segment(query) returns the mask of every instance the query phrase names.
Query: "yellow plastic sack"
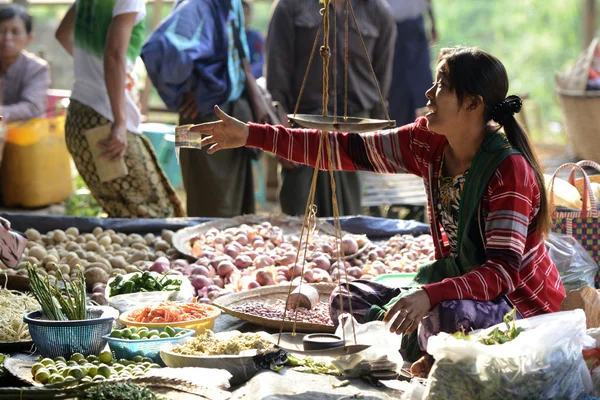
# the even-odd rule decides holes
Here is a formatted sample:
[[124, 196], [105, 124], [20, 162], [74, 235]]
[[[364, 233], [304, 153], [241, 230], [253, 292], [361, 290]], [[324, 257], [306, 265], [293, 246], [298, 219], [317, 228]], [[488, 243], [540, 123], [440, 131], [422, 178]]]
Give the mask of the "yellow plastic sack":
[[65, 143], [64, 130], [65, 116], [48, 119], [36, 119], [25, 122], [10, 123], [7, 127], [7, 132], [2, 163], [0, 170], [0, 180], [4, 206], [15, 207], [36, 208], [58, 203], [67, 199], [72, 194], [71, 159]]

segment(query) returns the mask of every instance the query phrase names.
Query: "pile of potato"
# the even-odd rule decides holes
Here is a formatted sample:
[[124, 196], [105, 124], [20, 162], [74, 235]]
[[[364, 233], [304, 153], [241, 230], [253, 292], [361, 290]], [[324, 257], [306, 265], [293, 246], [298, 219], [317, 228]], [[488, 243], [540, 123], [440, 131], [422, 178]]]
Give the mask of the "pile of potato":
[[15, 274], [21, 276], [27, 276], [26, 264], [30, 263], [39, 267], [41, 274], [48, 275], [51, 282], [59, 273], [59, 268], [66, 279], [76, 278], [77, 266], [83, 267], [88, 289], [94, 293], [93, 299], [102, 304], [106, 302], [103, 294], [109, 277], [113, 274], [123, 274], [147, 269], [158, 259], [176, 258], [178, 252], [172, 248], [173, 231], [165, 231], [160, 236], [118, 233], [112, 230], [104, 230], [99, 227], [95, 228], [92, 233], [81, 234], [76, 227], [65, 230], [56, 230], [43, 234], [34, 229], [28, 229], [25, 233], [29, 240], [26, 250], [16, 270], [7, 270], [8, 275]]
[[[345, 235], [340, 243], [342, 261], [338, 262], [336, 238], [324, 235], [314, 235], [306, 247], [302, 244], [299, 258], [297, 252], [300, 239], [296, 236], [284, 235], [279, 227], [264, 222], [256, 225], [246, 225], [220, 230], [214, 228], [190, 240], [192, 252], [198, 259], [192, 263], [171, 246], [174, 232], [165, 230], [161, 235], [124, 234], [98, 227], [91, 233], [81, 233], [75, 228], [56, 230], [43, 234], [34, 229], [29, 229], [25, 232], [30, 241], [17, 270], [6, 270], [9, 275], [27, 276], [26, 263], [37, 265], [41, 273], [53, 281], [59, 274], [58, 269], [68, 279], [76, 277], [76, 266], [84, 267], [84, 275], [93, 300], [105, 305], [104, 293], [109, 276], [147, 270], [188, 276], [200, 301], [207, 303], [222, 295], [268, 285], [287, 284], [293, 280], [311, 283], [335, 282], [341, 279], [371, 279], [378, 275], [399, 272], [415, 272], [417, 267], [433, 259], [434, 253], [431, 236], [398, 235], [381, 244], [370, 243], [364, 236]], [[302, 269], [305, 247], [306, 261]]]

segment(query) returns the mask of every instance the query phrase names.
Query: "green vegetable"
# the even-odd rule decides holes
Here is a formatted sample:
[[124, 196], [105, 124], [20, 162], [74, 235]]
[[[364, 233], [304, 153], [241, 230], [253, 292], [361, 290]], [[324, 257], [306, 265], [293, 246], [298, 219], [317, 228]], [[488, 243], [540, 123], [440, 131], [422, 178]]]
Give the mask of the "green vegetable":
[[321, 361], [317, 361], [310, 357], [298, 358], [290, 354], [288, 357], [286, 364], [296, 371], [301, 372], [316, 374], [322, 374], [338, 376], [341, 375], [340, 371], [332, 364]]
[[[30, 287], [34, 295], [40, 304], [45, 315], [51, 320], [56, 320], [60, 321], [69, 320], [83, 320], [87, 319], [86, 297], [86, 285], [83, 270], [80, 266], [77, 273], [77, 279], [73, 281], [66, 281], [60, 269], [56, 268], [60, 279], [56, 284], [51, 284], [47, 276], [44, 279], [39, 275], [38, 268], [27, 263], [27, 269], [30, 282]], [[64, 287], [64, 294], [58, 287], [60, 286]]]
[[158, 278], [153, 276], [149, 271], [142, 272], [136, 273], [127, 280], [126, 281], [122, 275], [117, 275], [113, 281], [109, 284], [111, 297], [123, 294], [128, 294], [142, 292], [167, 291], [179, 291], [181, 286], [181, 281], [176, 279], [168, 279], [166, 274]]
[[148, 388], [144, 388], [131, 383], [119, 382], [120, 383], [98, 385], [88, 390], [87, 395], [82, 399], [87, 400], [103, 400], [108, 399], [131, 400], [155, 400], [160, 399]]
[[[515, 339], [525, 329], [516, 327], [516, 308], [512, 308], [514, 309], [504, 316], [503, 321], [506, 324], [507, 328], [504, 332], [497, 327], [488, 334], [484, 336], [480, 336], [479, 342], [486, 345], [497, 345], [506, 343]], [[453, 336], [458, 339], [469, 339], [473, 335], [467, 335], [462, 331], [454, 334]]]

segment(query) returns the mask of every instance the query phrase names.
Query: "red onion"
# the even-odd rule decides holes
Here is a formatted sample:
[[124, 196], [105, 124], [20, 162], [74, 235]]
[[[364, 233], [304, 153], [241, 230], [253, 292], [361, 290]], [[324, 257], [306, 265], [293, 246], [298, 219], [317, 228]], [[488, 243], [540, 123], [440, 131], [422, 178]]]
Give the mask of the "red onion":
[[295, 262], [296, 262], [297, 254], [295, 251], [287, 251], [278, 261], [278, 263], [283, 266], [287, 266]]
[[264, 255], [259, 255], [254, 261], [254, 266], [257, 268], [261, 268], [274, 265], [274, 262], [272, 258], [268, 256]]
[[287, 275], [288, 279], [294, 279], [301, 276], [302, 270], [302, 266], [298, 264], [293, 264], [288, 267], [288, 271]]
[[274, 282], [272, 274], [266, 271], [262, 270], [261, 270], [256, 273], [256, 281], [262, 286], [267, 286], [272, 285], [276, 282]]
[[229, 261], [223, 261], [218, 265], [217, 270], [217, 272], [219, 276], [223, 278], [224, 277], [230, 273], [235, 270], [235, 268], [234, 264]]
[[218, 276], [216, 276], [212, 278], [213, 284], [220, 288], [224, 288], [224, 282], [222, 278]]
[[239, 243], [244, 246], [246, 246], [249, 242], [247, 235], [242, 233], [243, 234], [239, 234], [235, 237], [235, 241]]
[[178, 260], [174, 260], [171, 266], [174, 267], [180, 267], [184, 268], [189, 266], [189, 264], [186, 260], [182, 259], [176, 259]]
[[207, 267], [203, 266], [197, 266], [191, 271], [191, 275], [202, 275], [208, 277], [210, 277], [209, 270]]
[[234, 259], [238, 256], [239, 252], [238, 248], [237, 248], [233, 245], [228, 245], [225, 249], [225, 254]]
[[312, 260], [314, 261], [312, 262], [316, 268], [326, 271], [330, 271], [331, 265], [330, 261], [326, 256], [322, 255]]
[[344, 255], [349, 255], [357, 253], [359, 249], [357, 241], [353, 238], [352, 237], [344, 236], [342, 239], [342, 251]]
[[253, 263], [253, 259], [250, 256], [246, 255], [240, 255], [236, 258], [234, 263], [237, 268], [242, 269], [250, 267]]
[[192, 286], [197, 289], [202, 289], [202, 288], [210, 286], [212, 284], [212, 280], [207, 277], [208, 276], [200, 275], [194, 275], [192, 281]]
[[257, 282], [253, 280], [247, 283], [246, 289], [252, 289], [257, 288], [262, 286]]

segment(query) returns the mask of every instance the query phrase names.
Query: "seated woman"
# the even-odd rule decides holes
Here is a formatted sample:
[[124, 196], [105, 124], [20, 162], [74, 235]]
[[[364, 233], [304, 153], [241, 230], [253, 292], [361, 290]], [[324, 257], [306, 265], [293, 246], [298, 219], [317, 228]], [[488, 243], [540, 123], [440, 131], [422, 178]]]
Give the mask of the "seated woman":
[[23, 7], [16, 5], [10, 5], [0, 9], [0, 71], [1, 87], [0, 112], [4, 117], [4, 122], [26, 121], [35, 118], [42, 118], [46, 115], [47, 91], [51, 83], [49, 67], [47, 62], [25, 50], [26, 46], [33, 40], [32, 31], [32, 18]]
[[[391, 321], [390, 331], [405, 335], [402, 347], [408, 360], [421, 359], [413, 364], [412, 372], [425, 377], [433, 361], [426, 353], [428, 338], [442, 331], [452, 333], [461, 330], [481, 329], [500, 323], [504, 315], [516, 307], [519, 319], [557, 311], [566, 294], [558, 273], [544, 245], [544, 237], [549, 229], [550, 217], [542, 171], [530, 141], [513, 116], [522, 107], [518, 96], [507, 96], [508, 78], [504, 67], [498, 59], [476, 48], [455, 47], [441, 50], [434, 83], [427, 93], [429, 113], [412, 124], [379, 132], [363, 134], [332, 133], [334, 169], [375, 171], [381, 173], [409, 172], [424, 178], [427, 193], [432, 235], [434, 239], [436, 261], [419, 269], [416, 280], [418, 287], [405, 290], [391, 288], [371, 282], [357, 280], [349, 284], [350, 293], [343, 289], [343, 299], [351, 298], [354, 315], [360, 323], [375, 320]], [[212, 145], [208, 152], [247, 145], [274, 152], [279, 156], [295, 162], [315, 165], [319, 139], [318, 131], [242, 123], [216, 110], [221, 121], [199, 125], [191, 129], [205, 135], [201, 145]], [[330, 302], [331, 318], [336, 322], [341, 306], [335, 291]], [[329, 168], [325, 155], [319, 165]]]

